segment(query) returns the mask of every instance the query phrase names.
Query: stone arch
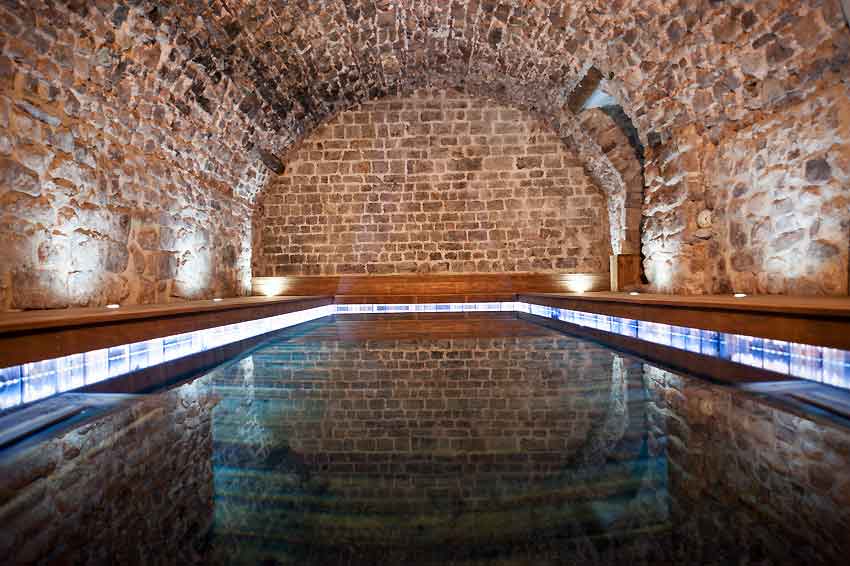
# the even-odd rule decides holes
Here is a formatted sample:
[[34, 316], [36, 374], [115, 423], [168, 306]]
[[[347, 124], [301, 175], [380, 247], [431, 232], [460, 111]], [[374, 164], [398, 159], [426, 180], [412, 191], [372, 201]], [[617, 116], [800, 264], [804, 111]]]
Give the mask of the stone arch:
[[[721, 233], [731, 221], [719, 217], [722, 226], [707, 232], [696, 225], [697, 214], [703, 210], [723, 211], [714, 202], [717, 189], [707, 177], [714, 147], [745, 129], [838, 82], [848, 56], [847, 34], [837, 1], [793, 3], [746, 3], [730, 8], [707, 1], [688, 3], [666, 1], [649, 6], [636, 0], [617, 2], [481, 2], [454, 0], [446, 3], [338, 2], [290, 3], [270, 17], [256, 5], [212, 18], [221, 20], [221, 29], [233, 29], [231, 47], [248, 55], [252, 44], [264, 46], [259, 62], [243, 73], [244, 82], [264, 94], [256, 99], [262, 122], [281, 135], [275, 152], [302, 136], [306, 122], [317, 122], [350, 103], [401, 92], [408, 86], [450, 77], [454, 83], [474, 84], [515, 101], [526, 100], [530, 108], [556, 118], [587, 67], [594, 64], [612, 79], [617, 100], [633, 121], [647, 150], [643, 248], [647, 273], [654, 290], [697, 294], [725, 289], [723, 266], [745, 269], [752, 262], [730, 259], [729, 244]], [[754, 282], [772, 270], [765, 265], [748, 276]], [[839, 262], [847, 263], [847, 243], [837, 245]], [[270, 81], [269, 71], [288, 77], [281, 81]], [[779, 291], [790, 288], [783, 282], [772, 287]], [[828, 289], [811, 289], [807, 292], [835, 292]], [[713, 255], [725, 256], [715, 265]]]
[[[634, 5], [622, 10], [618, 26], [584, 28], [593, 41], [584, 53], [610, 80], [616, 98], [633, 121], [646, 148], [642, 249], [646, 272], [655, 290], [687, 294], [743, 292], [752, 293], [846, 294], [850, 209], [840, 195], [850, 175], [845, 156], [850, 152], [847, 67], [850, 60], [850, 39], [837, 0], [822, 2], [742, 3], [731, 8], [707, 2], [686, 3], [663, 2], [650, 12]], [[816, 113], [830, 111], [829, 127], [817, 126]], [[713, 219], [710, 225], [697, 224], [698, 214], [708, 212]], [[829, 219], [829, 228], [814, 221], [815, 210]], [[788, 204], [813, 198], [809, 207]]]
[[[587, 174], [606, 196], [611, 246], [613, 254], [623, 253], [628, 215], [626, 208], [630, 202], [627, 194], [628, 186], [621, 172], [612, 162], [611, 157], [599, 147], [596, 141], [585, 132], [580, 123], [568, 108], [564, 107], [542, 111], [537, 108], [532, 93], [517, 89], [510, 92], [477, 81], [457, 83], [453, 78], [438, 75], [419, 82], [412, 83], [398, 93], [395, 97], [404, 97], [423, 90], [459, 90], [473, 97], [493, 100], [497, 103], [527, 112], [558, 134], [562, 143], [579, 157]], [[308, 122], [300, 132], [300, 137], [279, 151], [279, 159], [284, 163], [291, 154], [299, 149], [299, 142], [306, 139], [319, 128], [344, 112], [372, 99], [365, 99], [342, 106], [322, 122]], [[263, 193], [263, 186], [256, 185], [256, 192], [249, 197], [254, 201]], [[389, 94], [376, 99], [390, 98]]]

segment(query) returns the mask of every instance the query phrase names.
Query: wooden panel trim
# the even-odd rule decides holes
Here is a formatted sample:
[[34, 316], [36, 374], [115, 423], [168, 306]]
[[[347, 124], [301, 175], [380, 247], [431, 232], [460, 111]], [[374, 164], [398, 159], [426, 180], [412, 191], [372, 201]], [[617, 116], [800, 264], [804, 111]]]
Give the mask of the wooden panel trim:
[[258, 297], [254, 296], [223, 299], [219, 301], [203, 300], [164, 304], [122, 306], [118, 309], [98, 308], [81, 308], [40, 310], [0, 313], [0, 337], [8, 332], [59, 327], [80, 326], [94, 323], [113, 322], [151, 318], [161, 318], [166, 316], [235, 310], [251, 307], [266, 307], [309, 299], [322, 298], [317, 296], [300, 296]]
[[598, 296], [564, 296], [530, 294], [517, 296], [518, 301], [631, 319], [751, 336], [850, 350], [850, 309], [818, 308], [816, 302], [805, 301], [800, 305], [794, 305], [789, 301], [783, 309], [781, 300], [770, 304], [755, 301], [744, 302], [718, 297], [713, 298], [670, 297], [663, 299], [656, 296], [649, 298], [638, 298]]
[[102, 312], [106, 309], [73, 309], [75, 311], [10, 314], [0, 330], [0, 367], [6, 367], [151, 339], [303, 310], [334, 303], [332, 297], [289, 298], [282, 299], [239, 299], [208, 305], [161, 305], [131, 308]]
[[581, 294], [527, 292], [522, 294], [534, 297], [570, 300], [574, 300], [592, 304], [605, 303], [697, 308], [734, 311], [773, 312], [787, 314], [815, 315], [830, 317], [842, 317], [850, 320], [850, 297], [796, 296], [774, 295], [754, 295], [737, 298], [730, 295], [675, 295], [642, 293], [636, 296], [626, 293], [604, 292], [592, 292]]
[[412, 296], [435, 295], [482, 295], [528, 293], [561, 293], [584, 289], [588, 291], [602, 291], [610, 288], [610, 278], [608, 274], [532, 273], [476, 273], [472, 274], [424, 274], [309, 276], [254, 277], [252, 283], [254, 293], [258, 295], [335, 295], [339, 297], [358, 296], [392, 296], [399, 295]]

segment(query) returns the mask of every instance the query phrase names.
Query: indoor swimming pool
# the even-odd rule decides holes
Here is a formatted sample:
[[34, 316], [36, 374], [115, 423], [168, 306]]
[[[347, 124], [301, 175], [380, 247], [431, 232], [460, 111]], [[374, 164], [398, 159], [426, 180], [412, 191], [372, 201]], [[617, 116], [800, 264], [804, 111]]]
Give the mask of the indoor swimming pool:
[[221, 366], [163, 390], [142, 395], [92, 395], [112, 404], [109, 409], [44, 432], [0, 453], [0, 553], [18, 564], [242, 564], [246, 565], [499, 564], [834, 564], [850, 551], [850, 433], [846, 427], [788, 409], [764, 397], [671, 372], [605, 347], [497, 311], [460, 314], [363, 315], [307, 322]]

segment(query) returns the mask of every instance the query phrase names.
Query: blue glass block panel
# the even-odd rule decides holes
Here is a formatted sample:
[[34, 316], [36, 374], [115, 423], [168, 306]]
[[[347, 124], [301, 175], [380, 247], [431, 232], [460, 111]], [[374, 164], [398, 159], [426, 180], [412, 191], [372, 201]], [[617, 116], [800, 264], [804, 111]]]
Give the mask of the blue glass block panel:
[[142, 342], [129, 345], [129, 366], [131, 372], [148, 366], [149, 355], [148, 348], [148, 342]]
[[88, 384], [96, 383], [108, 377], [108, 349], [102, 349], [84, 353], [85, 375], [85, 383]]
[[639, 321], [638, 330], [638, 338], [651, 342], [663, 345], [670, 345], [672, 340], [671, 333], [671, 327], [665, 324], [643, 321]]
[[671, 326], [671, 340], [670, 345], [675, 348], [683, 350], [686, 350], [689, 336], [689, 328], [678, 326]]
[[714, 357], [718, 357], [720, 349], [719, 346], [719, 333], [715, 331], [700, 330], [700, 352], [706, 355]]
[[130, 367], [129, 360], [129, 345], [123, 345], [109, 348], [108, 352], [109, 376], [112, 377], [124, 374], [128, 372]]
[[0, 410], [2, 410], [18, 406], [23, 403], [22, 380], [18, 380], [13, 382], [0, 383]]
[[78, 388], [85, 385], [85, 354], [77, 354], [61, 358], [56, 359], [57, 383], [57, 387], [59, 391], [66, 391]]
[[612, 317], [612, 331], [624, 336], [637, 337], [638, 333], [638, 322], [632, 319]]
[[57, 374], [56, 369], [57, 359], [43, 361], [25, 364], [21, 366], [23, 386], [22, 391], [22, 401], [26, 403], [52, 395], [59, 392], [57, 380]]
[[786, 374], [790, 374], [790, 343], [783, 341], [766, 339], [764, 342], [764, 368], [768, 370]]
[[846, 383], [850, 375], [850, 371], [848, 371], [848, 352], [829, 348], [823, 348], [823, 382], [832, 385], [841, 386], [842, 383]]
[[0, 384], [4, 384], [20, 382], [22, 378], [22, 366], [15, 366], [8, 368], [0, 369]]
[[163, 346], [163, 360], [168, 361], [173, 360], [189, 354], [192, 352], [192, 337], [187, 334], [182, 334], [163, 338], [162, 342]]
[[823, 370], [822, 349], [814, 346], [792, 343], [790, 345], [790, 374], [807, 379], [818, 381], [823, 380]]
[[10, 408], [18, 405], [23, 402], [23, 386], [21, 368], [19, 365], [11, 368], [0, 369], [0, 410]]

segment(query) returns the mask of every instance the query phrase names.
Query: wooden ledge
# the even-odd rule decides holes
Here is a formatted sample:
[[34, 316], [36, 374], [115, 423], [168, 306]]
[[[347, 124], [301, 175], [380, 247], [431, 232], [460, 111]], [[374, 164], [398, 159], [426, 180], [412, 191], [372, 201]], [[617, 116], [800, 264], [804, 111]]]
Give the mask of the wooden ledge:
[[283, 304], [319, 298], [315, 296], [279, 296], [277, 297], [243, 297], [224, 299], [220, 301], [204, 300], [165, 304], [122, 306], [116, 309], [110, 309], [105, 307], [58, 309], [0, 313], [0, 337], [7, 333], [40, 329], [61, 328], [91, 324], [106, 323], [200, 313], [225, 311], [250, 307], [260, 307]]
[[141, 341], [308, 309], [333, 303], [333, 297], [247, 297], [223, 300], [219, 302], [201, 301], [162, 305], [127, 306], [118, 309], [90, 308], [0, 314], [0, 368]]
[[634, 296], [623, 293], [602, 292], [578, 294], [520, 294], [517, 300], [524, 302], [612, 316], [666, 324], [850, 350], [850, 298], [763, 296], [736, 298], [729, 296], [677, 296], [646, 294]]
[[495, 295], [525, 293], [556, 293], [582, 289], [598, 291], [610, 289], [610, 278], [608, 273], [594, 274], [580, 273], [489, 272], [460, 274], [452, 273], [426, 273], [379, 275], [288, 276], [270, 277], [254, 277], [252, 281], [254, 294], [268, 294], [285, 293], [291, 295], [334, 295], [338, 297], [387, 295], [395, 296], [456, 295]]
[[658, 294], [641, 294], [634, 296], [627, 293], [602, 292], [574, 293], [533, 293], [522, 293], [523, 297], [535, 297], [576, 300], [593, 303], [603, 303], [607, 302], [640, 305], [666, 306], [684, 308], [761, 312], [771, 312], [787, 314], [814, 315], [832, 317], [844, 317], [850, 319], [850, 297], [815, 297], [768, 295], [749, 295], [745, 297], [737, 298], [730, 295], [717, 295], [685, 296]]

